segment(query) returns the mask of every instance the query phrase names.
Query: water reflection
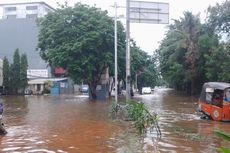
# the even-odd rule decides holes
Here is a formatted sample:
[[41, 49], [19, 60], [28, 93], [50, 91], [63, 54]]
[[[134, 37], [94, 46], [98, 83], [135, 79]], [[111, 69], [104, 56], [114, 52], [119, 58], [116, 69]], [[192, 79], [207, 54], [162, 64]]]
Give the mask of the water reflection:
[[117, 133], [120, 133], [121, 127], [111, 122], [108, 117], [108, 111], [109, 103], [101, 102], [94, 103], [88, 102], [88, 98], [82, 98], [66, 96], [55, 97], [47, 96], [30, 96], [25, 98], [18, 97], [4, 98], [5, 111], [4, 116], [4, 120], [8, 134], [1, 138], [1, 144], [0, 146], [1, 152], [13, 152], [17, 151], [22, 152], [112, 152], [116, 149], [109, 144], [110, 139]]
[[162, 139], [156, 138], [156, 133], [148, 133], [143, 136], [138, 135], [126, 122], [118, 121], [114, 121], [109, 118], [109, 108], [112, 102], [90, 102], [87, 96], [78, 96], [74, 95], [62, 96], [39, 96], [17, 97], [3, 97], [5, 107], [4, 120], [8, 134], [0, 137], [0, 152], [46, 152], [50, 153], [55, 152], [64, 153], [62, 152], [79, 153], [109, 153], [113, 152], [120, 153], [141, 153], [164, 152], [195, 152], [217, 152], [216, 149], [221, 146], [230, 146], [226, 142], [214, 136], [213, 130], [220, 129], [230, 133], [229, 123], [200, 120], [196, 112], [196, 101], [185, 95], [177, 93], [172, 90], [159, 89], [150, 95], [146, 95], [136, 96], [135, 98], [144, 102], [150, 110], [158, 113], [160, 117], [160, 125], [162, 133]]

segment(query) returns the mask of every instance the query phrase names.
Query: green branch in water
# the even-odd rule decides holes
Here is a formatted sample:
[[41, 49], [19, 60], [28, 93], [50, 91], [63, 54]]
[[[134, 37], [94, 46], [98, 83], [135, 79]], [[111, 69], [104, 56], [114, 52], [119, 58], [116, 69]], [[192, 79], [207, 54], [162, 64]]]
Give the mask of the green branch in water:
[[[215, 131], [215, 134], [220, 137], [224, 139], [225, 140], [230, 141], [230, 135], [222, 131]], [[220, 150], [219, 151], [223, 153], [230, 153], [230, 148], [226, 148], [222, 147], [218, 149]]]
[[152, 115], [145, 106], [143, 102], [131, 101], [128, 102], [123, 104], [118, 104], [114, 103], [112, 106], [112, 113], [114, 117], [124, 119], [122, 120], [130, 121], [134, 122], [135, 127], [138, 129], [141, 134], [146, 132], [149, 127], [150, 131], [151, 133], [155, 127], [156, 130], [158, 135], [161, 135], [161, 132], [158, 124], [158, 120], [159, 118], [156, 113], [152, 113]]

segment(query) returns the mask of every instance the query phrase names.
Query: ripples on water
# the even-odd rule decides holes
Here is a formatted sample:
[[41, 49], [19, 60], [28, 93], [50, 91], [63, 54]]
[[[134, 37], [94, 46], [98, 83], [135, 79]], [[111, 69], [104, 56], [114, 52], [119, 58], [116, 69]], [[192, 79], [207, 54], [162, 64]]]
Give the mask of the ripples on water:
[[[137, 99], [144, 102], [150, 110], [156, 112], [159, 116], [159, 123], [162, 133], [162, 138], [158, 142], [158, 150], [161, 152], [182, 152], [180, 153], [189, 152], [193, 152], [195, 153], [200, 152], [204, 153], [209, 152], [217, 152], [217, 148], [221, 146], [230, 146], [228, 143], [219, 138], [214, 135], [214, 130], [222, 130], [230, 133], [230, 123], [201, 120], [199, 116], [196, 111], [197, 107], [197, 102], [192, 98], [183, 94], [178, 93], [172, 90], [162, 89], [157, 89], [153, 94], [149, 95], [142, 95], [137, 97]], [[150, 137], [146, 136], [145, 139], [153, 139]]]
[[67, 96], [58, 96], [54, 97], [50, 96], [7, 97], [3, 97], [4, 101], [5, 109], [3, 122], [5, 123], [8, 134], [0, 137], [0, 152], [13, 153], [21, 152], [30, 153], [36, 152], [53, 153], [64, 153], [68, 152], [79, 153], [108, 153], [112, 152], [117, 153], [141, 153], [164, 152], [168, 152], [172, 153], [177, 152], [181, 153], [188, 152], [204, 152], [216, 152], [217, 147], [230, 145], [213, 135], [213, 129], [220, 129], [230, 133], [229, 123], [225, 123], [200, 120], [196, 112], [196, 102], [189, 97], [168, 89], [159, 89], [154, 91], [151, 95], [143, 95], [135, 96], [135, 98], [144, 102], [150, 111], [159, 113], [160, 118], [159, 123], [162, 133], [161, 139], [157, 137], [156, 131], [152, 133], [148, 132], [143, 136], [139, 135], [125, 123], [112, 121], [109, 117], [109, 110], [110, 102], [89, 102], [87, 95], [75, 96], [77, 95]]

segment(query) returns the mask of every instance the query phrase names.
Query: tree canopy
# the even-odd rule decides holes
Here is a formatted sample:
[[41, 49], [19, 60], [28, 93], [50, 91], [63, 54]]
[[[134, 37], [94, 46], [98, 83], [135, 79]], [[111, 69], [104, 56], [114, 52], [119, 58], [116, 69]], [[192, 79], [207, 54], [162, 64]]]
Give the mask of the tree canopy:
[[[41, 57], [50, 63], [51, 66], [60, 66], [67, 70], [69, 75], [74, 81], [79, 83], [83, 81], [89, 84], [91, 93], [94, 99], [95, 97], [95, 91], [96, 87], [99, 83], [102, 74], [106, 68], [113, 68], [114, 46], [114, 33], [113, 22], [112, 18], [108, 16], [106, 11], [103, 11], [97, 8], [78, 3], [73, 7], [68, 7], [66, 6], [56, 10], [56, 11], [49, 13], [46, 17], [39, 20], [38, 24], [40, 28], [38, 49], [39, 49]], [[125, 38], [124, 30], [121, 24], [118, 24], [118, 39], [119, 49], [124, 51], [123, 46], [125, 46], [124, 38]]]
[[6, 94], [24, 94], [25, 89], [27, 85], [27, 71], [28, 67], [27, 58], [26, 54], [22, 54], [20, 57], [19, 49], [16, 49], [14, 53], [13, 59], [13, 63], [9, 63], [8, 59], [5, 57], [4, 56], [3, 63], [3, 93]]
[[[85, 82], [89, 85], [92, 96], [96, 99], [95, 94], [96, 87], [99, 83], [102, 74], [107, 67], [112, 76], [114, 73], [114, 22], [111, 17], [108, 16], [106, 11], [103, 11], [97, 8], [78, 3], [73, 7], [64, 6], [57, 10], [48, 14], [45, 18], [41, 18], [38, 22], [40, 28], [38, 49], [42, 58], [50, 63], [51, 66], [55, 67], [60, 66], [67, 70], [70, 77], [77, 83]], [[134, 80], [135, 73], [145, 70], [145, 74], [154, 79], [151, 72], [154, 68], [152, 58], [133, 43], [131, 46], [131, 56], [132, 62], [131, 66], [132, 78]], [[125, 81], [125, 34], [123, 26], [119, 21], [118, 24], [118, 79]], [[154, 86], [155, 81], [143, 78], [142, 82], [148, 81]], [[147, 65], [151, 64], [151, 66]]]
[[186, 92], [193, 94], [198, 92], [204, 82], [212, 81], [230, 82], [230, 77], [228, 72], [230, 71], [229, 66], [230, 62], [229, 45], [230, 43], [228, 38], [229, 34], [230, 24], [229, 26], [230, 16], [230, 10], [229, 12], [230, 1], [225, 2], [208, 8], [208, 15], [207, 19], [205, 23], [201, 23], [198, 15], [194, 15], [190, 12], [185, 12], [183, 17], [178, 20], [175, 20], [173, 24], [169, 25], [169, 29], [165, 37], [161, 43], [160, 47], [157, 51], [159, 57], [160, 67], [161, 74], [171, 87], [181, 90], [188, 91]]

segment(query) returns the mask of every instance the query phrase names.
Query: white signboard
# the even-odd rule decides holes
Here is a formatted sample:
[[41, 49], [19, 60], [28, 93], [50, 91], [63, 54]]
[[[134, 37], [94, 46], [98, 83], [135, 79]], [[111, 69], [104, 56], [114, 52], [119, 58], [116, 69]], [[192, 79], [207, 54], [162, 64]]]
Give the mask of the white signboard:
[[144, 1], [130, 1], [130, 22], [139, 23], [147, 23], [164, 24], [168, 24], [169, 22], [169, 4], [167, 3], [152, 2]]
[[46, 69], [28, 69], [27, 72], [27, 78], [48, 78], [48, 70]]
[[211, 93], [215, 92], [214, 91], [214, 89], [212, 88], [206, 88], [206, 92]]

